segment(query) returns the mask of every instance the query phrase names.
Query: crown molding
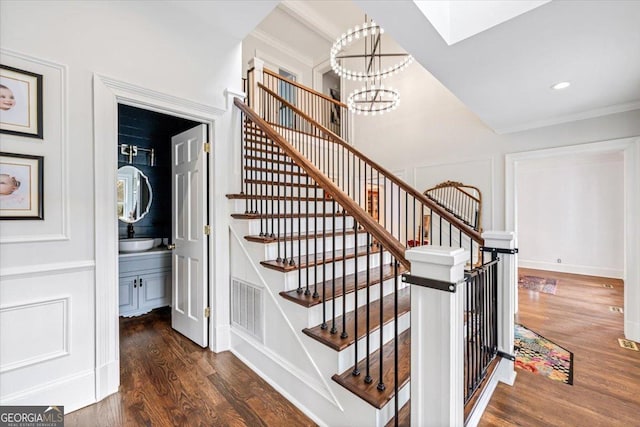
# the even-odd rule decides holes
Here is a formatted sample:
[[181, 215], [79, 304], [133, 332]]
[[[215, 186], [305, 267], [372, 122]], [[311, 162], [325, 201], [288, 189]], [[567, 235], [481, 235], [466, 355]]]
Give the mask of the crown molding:
[[318, 35], [325, 39], [330, 43], [334, 43], [336, 39], [344, 30], [335, 26], [334, 23], [320, 15], [302, 1], [284, 0], [279, 3], [278, 8], [303, 24]]
[[595, 118], [613, 114], [621, 113], [636, 110], [640, 110], [640, 100], [628, 103], [615, 105], [594, 109], [573, 114], [558, 116], [550, 119], [523, 123], [511, 127], [501, 128], [495, 128], [494, 131], [498, 134], [506, 134], [562, 124], [577, 121]]
[[269, 34], [259, 29], [256, 29], [250, 33], [250, 35], [270, 46], [295, 59], [310, 68], [314, 66], [313, 58], [302, 54], [299, 52], [293, 49], [280, 40], [275, 38]]

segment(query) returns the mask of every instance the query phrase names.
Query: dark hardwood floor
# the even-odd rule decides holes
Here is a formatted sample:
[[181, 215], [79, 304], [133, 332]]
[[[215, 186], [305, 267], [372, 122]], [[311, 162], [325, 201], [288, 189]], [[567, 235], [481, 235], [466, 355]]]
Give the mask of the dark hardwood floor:
[[[521, 274], [559, 279], [556, 296], [523, 290], [519, 294], [520, 310], [515, 320], [574, 353], [574, 385], [570, 386], [518, 369], [514, 387], [499, 383], [479, 426], [640, 426], [640, 353], [619, 347], [617, 339], [623, 337], [623, 315], [609, 310], [610, 306], [623, 307], [623, 283], [619, 280], [524, 269], [520, 269]], [[202, 349], [171, 329], [168, 311], [159, 310], [143, 317], [121, 320], [121, 359], [122, 371], [120, 392], [98, 403], [67, 415], [64, 420], [67, 426], [304, 426], [315, 424], [227, 351], [219, 354]], [[602, 284], [612, 284], [613, 288], [604, 288]]]
[[[558, 279], [556, 296], [524, 290], [519, 291], [519, 311], [516, 321], [544, 336], [574, 353], [574, 385], [570, 386], [518, 369], [514, 387], [499, 383], [479, 426], [640, 426], [640, 353], [619, 347], [617, 338], [623, 338], [623, 314], [610, 311], [609, 306], [623, 307], [623, 284], [621, 280], [524, 269], [520, 269], [521, 274]], [[613, 284], [613, 289], [604, 288], [603, 284]]]
[[170, 328], [170, 310], [159, 308], [146, 316], [120, 320], [121, 384], [119, 392], [98, 403], [66, 415], [65, 422], [66, 427], [166, 426], [314, 426], [313, 422], [229, 352], [216, 354], [201, 348]]

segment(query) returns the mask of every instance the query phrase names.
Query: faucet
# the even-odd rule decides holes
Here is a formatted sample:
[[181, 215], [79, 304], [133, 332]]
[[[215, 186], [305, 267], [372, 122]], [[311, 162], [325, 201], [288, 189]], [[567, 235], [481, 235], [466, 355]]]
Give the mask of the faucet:
[[132, 223], [129, 223], [127, 227], [127, 238], [133, 238], [135, 233], [134, 231], [134, 227]]

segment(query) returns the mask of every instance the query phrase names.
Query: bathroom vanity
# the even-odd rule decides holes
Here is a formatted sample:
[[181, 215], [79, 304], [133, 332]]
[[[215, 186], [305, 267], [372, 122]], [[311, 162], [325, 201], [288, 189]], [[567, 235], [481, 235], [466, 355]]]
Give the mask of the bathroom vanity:
[[156, 308], [170, 305], [171, 301], [171, 251], [164, 247], [143, 252], [131, 253], [120, 253], [119, 258], [119, 312], [121, 316], [129, 317], [144, 314]]

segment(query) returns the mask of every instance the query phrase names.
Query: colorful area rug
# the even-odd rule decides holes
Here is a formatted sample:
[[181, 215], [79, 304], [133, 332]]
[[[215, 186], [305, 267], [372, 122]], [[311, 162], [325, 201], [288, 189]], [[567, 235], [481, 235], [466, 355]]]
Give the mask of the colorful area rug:
[[528, 276], [520, 276], [518, 280], [518, 287], [531, 290], [555, 295], [557, 286], [557, 279], [552, 279], [544, 278], [533, 276]]
[[553, 380], [560, 381], [566, 384], [573, 385], [573, 353], [563, 348], [521, 325], [516, 324], [515, 329], [516, 367], [537, 374], [545, 376]]

